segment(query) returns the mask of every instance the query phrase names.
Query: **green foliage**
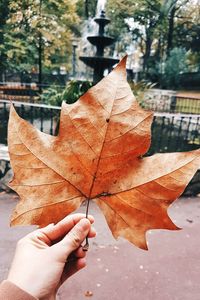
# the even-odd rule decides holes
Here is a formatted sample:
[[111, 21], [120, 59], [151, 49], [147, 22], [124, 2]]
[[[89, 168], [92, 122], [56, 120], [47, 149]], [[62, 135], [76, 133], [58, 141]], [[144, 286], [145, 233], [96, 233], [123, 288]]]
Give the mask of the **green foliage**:
[[54, 105], [56, 106], [61, 104], [62, 102], [62, 88], [58, 86], [53, 86], [52, 84], [52, 86], [48, 88], [43, 90], [41, 96], [40, 94], [40, 99], [42, 103], [48, 104], [50, 105]]
[[86, 91], [87, 92], [90, 87], [92, 87], [92, 82], [88, 81], [74, 80], [72, 80], [68, 82], [66, 88], [63, 92], [63, 96], [65, 101], [68, 103], [73, 103], [77, 101], [79, 97], [83, 95]]
[[[43, 73], [59, 69], [63, 65], [68, 73], [71, 71], [71, 61], [72, 47], [71, 43], [73, 38], [81, 35], [81, 24], [88, 16], [92, 18], [96, 13], [97, 0], [28, 0], [30, 1], [18, 0], [13, 1], [7, 0], [0, 0], [0, 75], [6, 70], [24, 72], [38, 71], [39, 52], [41, 49], [42, 55], [42, 65]], [[174, 48], [185, 48], [191, 54], [187, 57], [190, 66], [189, 71], [197, 72], [200, 67], [200, 43], [199, 39], [200, 33], [200, 12], [198, 3], [192, 0], [107, 0], [106, 5], [106, 14], [111, 20], [111, 24], [105, 28], [117, 39], [117, 53], [121, 56], [130, 51], [129, 46], [134, 42], [143, 60], [143, 76], [141, 77], [153, 82], [158, 81], [160, 68], [161, 63], [167, 59], [171, 60], [170, 51]], [[172, 82], [169, 78], [167, 85], [171, 86]], [[170, 71], [166, 70], [166, 78]]]
[[91, 86], [92, 88], [92, 83], [88, 81], [72, 80], [70, 81], [69, 81], [64, 89], [61, 87], [57, 86], [53, 86], [43, 91], [41, 98], [42, 103], [43, 103], [60, 106], [63, 100], [64, 101], [70, 104], [76, 102], [80, 96], [82, 96]]
[[143, 106], [144, 102], [144, 95], [146, 91], [152, 88], [156, 85], [154, 82], [154, 84], [150, 82], [144, 81], [146, 80], [142, 80], [138, 82], [130, 81], [129, 84], [134, 95], [139, 103]]
[[194, 51], [196, 52], [188, 51], [188, 56], [187, 54], [188, 62], [189, 71], [194, 72], [192, 71], [196, 72], [200, 72], [200, 51]]
[[[76, 12], [76, 5], [75, 1], [63, 0], [33, 0], [27, 1], [18, 0], [14, 1], [7, 1], [8, 9], [9, 12], [6, 21], [6, 28], [4, 25], [4, 44], [0, 44], [0, 48], [7, 53], [7, 69], [21, 71], [25, 70], [30, 71], [34, 67], [37, 71], [38, 67], [38, 63], [39, 51], [41, 50], [42, 54], [43, 66], [52, 70], [55, 63], [64, 66], [69, 70], [71, 61], [71, 40], [74, 34], [78, 34], [79, 32], [78, 25], [80, 20]], [[4, 0], [3, 11], [6, 6], [6, 0]]]
[[186, 72], [187, 72], [188, 68], [187, 63], [187, 53], [185, 49], [179, 48], [173, 48], [175, 49], [171, 50], [168, 58], [165, 63], [164, 74], [164, 84], [165, 82], [167, 88], [176, 88], [180, 87], [180, 74]]
[[199, 64], [198, 56], [199, 50], [199, 44], [200, 12], [198, 3], [192, 0], [134, 0], [107, 0], [107, 10], [108, 16], [112, 19], [111, 28], [111, 33], [118, 39], [118, 51], [122, 56], [127, 51], [129, 51], [129, 46], [133, 41], [136, 41], [137, 46], [143, 57], [143, 78], [152, 81], [159, 79], [159, 67], [164, 60], [169, 56], [170, 52], [173, 48], [184, 48], [191, 51], [190, 58], [192, 62], [197, 61], [197, 67]]
[[88, 0], [82, 1], [84, 0], [78, 0], [76, 6], [77, 14], [83, 19], [88, 19], [88, 17], [95, 17], [96, 13], [97, 0]]
[[[5, 35], [7, 28], [7, 27], [6, 23], [8, 18], [9, 12], [9, 0], [1, 0], [0, 5], [0, 77], [1, 75], [6, 66], [7, 54], [6, 48], [4, 47], [5, 39]], [[3, 79], [1, 78], [0, 78], [1, 81]]]
[[[52, 86], [44, 90], [41, 96], [41, 102], [44, 103], [52, 105], [60, 106], [62, 102], [63, 101], [64, 101], [69, 104], [76, 102], [84, 93], [88, 91], [88, 89], [92, 87], [92, 82], [88, 81], [73, 80], [69, 81], [64, 89], [60, 86]], [[154, 87], [156, 85], [151, 83], [144, 80], [137, 82], [130, 81], [129, 84], [134, 94], [138, 101], [142, 104], [143, 100], [144, 93], [149, 89]]]
[[119, 40], [122, 38], [123, 40], [123, 34], [125, 34], [129, 31], [129, 27], [127, 26], [126, 19], [129, 18], [133, 17], [134, 9], [132, 0], [108, 0], [106, 6], [106, 12], [108, 16], [112, 21], [110, 25], [109, 26], [109, 33], [114, 37]]

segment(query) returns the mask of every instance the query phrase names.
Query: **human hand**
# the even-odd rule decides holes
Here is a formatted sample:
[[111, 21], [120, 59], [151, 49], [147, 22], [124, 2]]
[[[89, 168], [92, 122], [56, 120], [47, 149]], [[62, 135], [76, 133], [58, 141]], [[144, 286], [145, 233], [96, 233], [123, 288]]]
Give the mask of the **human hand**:
[[55, 299], [57, 290], [66, 279], [76, 272], [85, 267], [86, 263], [85, 257], [86, 253], [82, 248], [81, 244], [87, 236], [91, 238], [95, 236], [96, 232], [91, 226], [95, 219], [90, 215], [87, 220], [83, 214], [76, 214], [68, 216], [55, 225], [51, 224], [46, 227], [36, 230], [19, 240], [11, 268], [8, 276], [8, 280], [16, 285], [36, 298], [44, 300], [51, 300]]

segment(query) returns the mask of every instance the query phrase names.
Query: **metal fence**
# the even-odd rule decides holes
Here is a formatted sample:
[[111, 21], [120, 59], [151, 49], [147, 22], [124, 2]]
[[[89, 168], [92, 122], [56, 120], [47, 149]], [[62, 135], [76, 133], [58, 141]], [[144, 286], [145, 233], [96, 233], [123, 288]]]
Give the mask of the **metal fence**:
[[[200, 93], [194, 92], [179, 92], [171, 90], [156, 89], [152, 88], [146, 91], [143, 96], [139, 101], [141, 101], [141, 106], [145, 108], [158, 112], [180, 113], [189, 114], [200, 114]], [[50, 85], [42, 85], [27, 83], [16, 83], [8, 82], [4, 83], [0, 82], [0, 100], [18, 101], [32, 103], [41, 103], [41, 92], [46, 89], [50, 87]], [[54, 85], [53, 88], [63, 90], [67, 86], [59, 85]]]
[[196, 115], [176, 114], [154, 113], [154, 120], [152, 126], [152, 141], [150, 149], [147, 154], [151, 154], [159, 152], [176, 152], [187, 151], [196, 149], [200, 147], [200, 115]]
[[[152, 126], [152, 143], [148, 154], [151, 154], [159, 152], [171, 152], [192, 150], [200, 147], [200, 115], [177, 114], [163, 113], [156, 112], [154, 116], [154, 120]], [[36, 127], [42, 131], [49, 134], [56, 134], [57, 125], [59, 120], [60, 111], [60, 107], [36, 104], [17, 102], [13, 102], [17, 111], [21, 117], [27, 120]], [[7, 127], [9, 112], [10, 102], [0, 100], [0, 144], [7, 144]]]
[[177, 96], [174, 105], [174, 112], [179, 113], [179, 112], [182, 113], [196, 114], [200, 114], [200, 99], [195, 97], [189, 97]]
[[[20, 102], [16, 101], [12, 101], [12, 103], [15, 107], [16, 110], [21, 117], [28, 121], [40, 130], [51, 135], [55, 134], [56, 128], [58, 123], [60, 112], [60, 107], [41, 104], [27, 103]], [[9, 114], [10, 105], [10, 101], [4, 100], [0, 100], [0, 144], [7, 144], [7, 129]]]
[[200, 114], [200, 99], [198, 98], [182, 97], [176, 96], [172, 96], [170, 102], [165, 101], [161, 102], [148, 101], [148, 99], [141, 103], [142, 107], [148, 109], [158, 112], [175, 113], [194, 114]]
[[177, 92], [168, 90], [150, 89], [144, 94], [143, 100], [142, 98], [141, 104], [144, 108], [152, 110], [158, 112], [178, 113], [189, 114], [200, 114], [200, 93], [190, 92]]
[[63, 90], [67, 86], [63, 85], [51, 85], [43, 84], [41, 85], [32, 83], [6, 82], [0, 82], [0, 100], [4, 100], [15, 101], [33, 103], [40, 103], [41, 101], [41, 95], [42, 91], [47, 89], [51, 87], [51, 86], [55, 89], [59, 90]]

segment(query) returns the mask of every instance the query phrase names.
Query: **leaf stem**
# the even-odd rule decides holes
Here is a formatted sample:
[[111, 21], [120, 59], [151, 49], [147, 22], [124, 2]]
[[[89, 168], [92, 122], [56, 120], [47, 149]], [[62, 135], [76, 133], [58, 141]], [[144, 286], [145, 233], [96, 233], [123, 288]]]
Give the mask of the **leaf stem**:
[[[89, 247], [88, 235], [86, 238], [86, 242], [84, 246], [82, 247], [83, 251], [88, 251]], [[88, 218], [88, 214], [89, 210], [90, 199], [88, 197], [87, 201], [86, 212], [86, 218]]]
[[88, 218], [88, 214], [89, 210], [90, 199], [88, 197], [87, 201], [86, 212], [86, 218]]
[[[87, 198], [86, 211], [86, 218], [88, 218], [89, 208], [90, 200], [94, 199], [92, 198]], [[89, 247], [88, 235], [86, 238], [86, 242], [84, 246], [82, 247], [83, 251], [88, 251]], [[95, 198], [97, 198], [104, 197], [112, 195], [111, 194], [107, 192], [103, 192], [103, 193], [96, 195]]]

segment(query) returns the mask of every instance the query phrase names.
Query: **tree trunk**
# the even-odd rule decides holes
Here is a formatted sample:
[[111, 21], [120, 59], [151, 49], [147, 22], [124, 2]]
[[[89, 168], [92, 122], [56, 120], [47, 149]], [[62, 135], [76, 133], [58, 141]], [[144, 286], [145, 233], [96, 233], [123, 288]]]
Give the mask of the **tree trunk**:
[[38, 62], [39, 72], [38, 76], [39, 75], [38, 79], [39, 87], [39, 92], [42, 93], [42, 78], [43, 80], [42, 75], [42, 50], [43, 52], [42, 45], [42, 36], [40, 32], [39, 35], [39, 40], [38, 55]]
[[[38, 54], [38, 62], [39, 74], [38, 78], [39, 88], [39, 92], [41, 95], [42, 91], [42, 56], [43, 48], [42, 41], [43, 43], [42, 39], [42, 35], [40, 31], [39, 32], [39, 37]], [[39, 12], [41, 18], [42, 16], [42, 0], [40, 0], [39, 7]], [[40, 23], [40, 27], [41, 29], [41, 25]]]
[[149, 34], [149, 37], [148, 34], [145, 42], [145, 49], [146, 47], [145, 51], [143, 63], [143, 70], [145, 74], [148, 70], [148, 62], [151, 52], [152, 40]]
[[0, 7], [0, 46], [3, 46], [3, 51], [1, 51], [0, 58], [0, 81], [3, 81], [4, 76], [6, 67], [6, 61], [7, 57], [5, 48], [4, 47], [4, 34], [5, 30], [4, 28], [6, 24], [7, 19], [9, 14], [9, 0], [1, 0]]
[[174, 19], [176, 11], [176, 6], [174, 5], [170, 13], [168, 18], [169, 22], [168, 32], [167, 47], [167, 53], [168, 55], [170, 51], [173, 47], [173, 41], [174, 25]]
[[89, 1], [87, 0], [85, 0], [85, 16], [87, 20], [89, 17]]

